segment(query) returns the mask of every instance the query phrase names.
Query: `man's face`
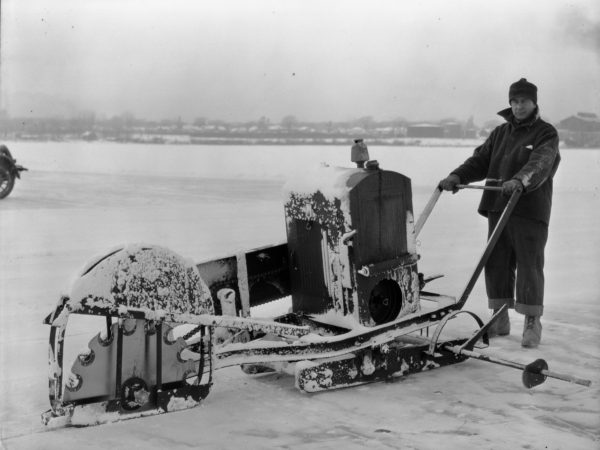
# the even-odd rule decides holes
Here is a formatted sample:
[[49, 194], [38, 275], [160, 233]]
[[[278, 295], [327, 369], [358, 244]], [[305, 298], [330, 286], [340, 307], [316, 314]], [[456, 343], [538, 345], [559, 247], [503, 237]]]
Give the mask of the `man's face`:
[[532, 114], [535, 109], [536, 105], [531, 99], [523, 97], [514, 97], [510, 102], [511, 107], [514, 115], [517, 120], [524, 120], [528, 118]]

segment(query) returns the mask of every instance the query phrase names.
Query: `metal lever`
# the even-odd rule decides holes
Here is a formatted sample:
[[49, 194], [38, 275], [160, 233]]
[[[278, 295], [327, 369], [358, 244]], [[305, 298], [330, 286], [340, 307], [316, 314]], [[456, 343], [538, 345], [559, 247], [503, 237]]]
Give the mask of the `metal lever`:
[[415, 225], [415, 238], [417, 237], [423, 227], [424, 224], [432, 211], [440, 196], [443, 190], [437, 185], [431, 197], [417, 221]]

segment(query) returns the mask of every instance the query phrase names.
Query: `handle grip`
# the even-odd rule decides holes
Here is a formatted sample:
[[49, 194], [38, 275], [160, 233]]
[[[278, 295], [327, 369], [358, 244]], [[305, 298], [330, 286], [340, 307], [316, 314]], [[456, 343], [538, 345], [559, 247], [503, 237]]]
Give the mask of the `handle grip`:
[[477, 189], [484, 190], [497, 191], [501, 192], [502, 191], [502, 187], [498, 186], [492, 186], [476, 185], [462, 184], [458, 184], [457, 183], [456, 188], [461, 189]]

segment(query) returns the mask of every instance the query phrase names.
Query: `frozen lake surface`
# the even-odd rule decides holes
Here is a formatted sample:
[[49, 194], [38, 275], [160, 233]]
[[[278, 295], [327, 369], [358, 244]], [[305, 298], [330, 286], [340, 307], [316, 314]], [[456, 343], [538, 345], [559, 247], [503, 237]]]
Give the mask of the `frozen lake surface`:
[[[398, 448], [583, 449], [600, 448], [600, 206], [600, 150], [566, 150], [555, 181], [555, 197], [546, 257], [546, 295], [542, 346], [532, 351], [519, 347], [523, 317], [512, 312], [513, 331], [510, 336], [493, 340], [487, 354], [528, 364], [539, 357], [547, 359], [550, 369], [593, 380], [590, 388], [551, 379], [530, 391], [522, 387], [520, 371], [475, 360], [385, 383], [310, 395], [297, 392], [289, 375], [246, 376], [236, 367], [216, 371], [212, 391], [200, 407], [175, 413], [95, 427], [46, 431], [40, 423], [40, 413], [48, 409], [47, 348], [49, 327], [41, 324], [77, 270], [89, 259], [120, 243], [143, 242], [158, 244], [198, 261], [285, 240], [281, 187], [288, 176], [298, 176], [320, 162], [349, 167], [349, 147], [144, 146], [107, 143], [8, 143], [18, 162], [29, 168], [8, 198], [0, 202], [0, 442], [5, 449], [204, 448], [270, 448], [319, 449]], [[445, 273], [445, 277], [431, 284], [436, 291], [455, 296], [462, 291], [485, 245], [486, 222], [476, 214], [479, 193], [463, 191], [456, 195], [444, 194], [419, 237], [420, 271], [426, 274]], [[474, 150], [468, 146], [451, 148], [403, 147], [369, 147], [370, 153], [386, 169], [400, 172], [412, 178], [415, 215], [419, 214], [438, 181]], [[488, 314], [483, 283], [480, 279], [465, 307], [485, 318]], [[264, 306], [257, 314], [272, 315], [290, 306], [284, 303]]]

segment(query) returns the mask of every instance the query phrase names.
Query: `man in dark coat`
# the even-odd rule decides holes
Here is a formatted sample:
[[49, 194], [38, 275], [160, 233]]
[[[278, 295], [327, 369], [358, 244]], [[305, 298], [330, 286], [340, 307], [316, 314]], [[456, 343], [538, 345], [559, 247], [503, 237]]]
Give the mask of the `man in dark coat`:
[[[475, 149], [474, 154], [439, 183], [442, 189], [457, 192], [456, 185], [486, 179], [486, 185], [501, 186], [502, 192], [485, 190], [477, 211], [488, 218], [489, 235], [493, 230], [511, 194], [520, 188], [523, 192], [485, 267], [486, 289], [490, 307], [495, 312], [505, 304], [525, 316], [522, 346], [534, 348], [540, 344], [542, 327], [540, 319], [543, 313], [544, 275], [544, 252], [547, 239], [553, 189], [553, 178], [560, 161], [557, 131], [553, 126], [540, 118], [537, 102], [537, 87], [523, 78], [509, 86], [509, 108], [498, 112], [507, 122], [494, 129], [483, 145]], [[510, 329], [509, 310], [505, 310], [490, 330], [492, 335], [509, 335]]]

